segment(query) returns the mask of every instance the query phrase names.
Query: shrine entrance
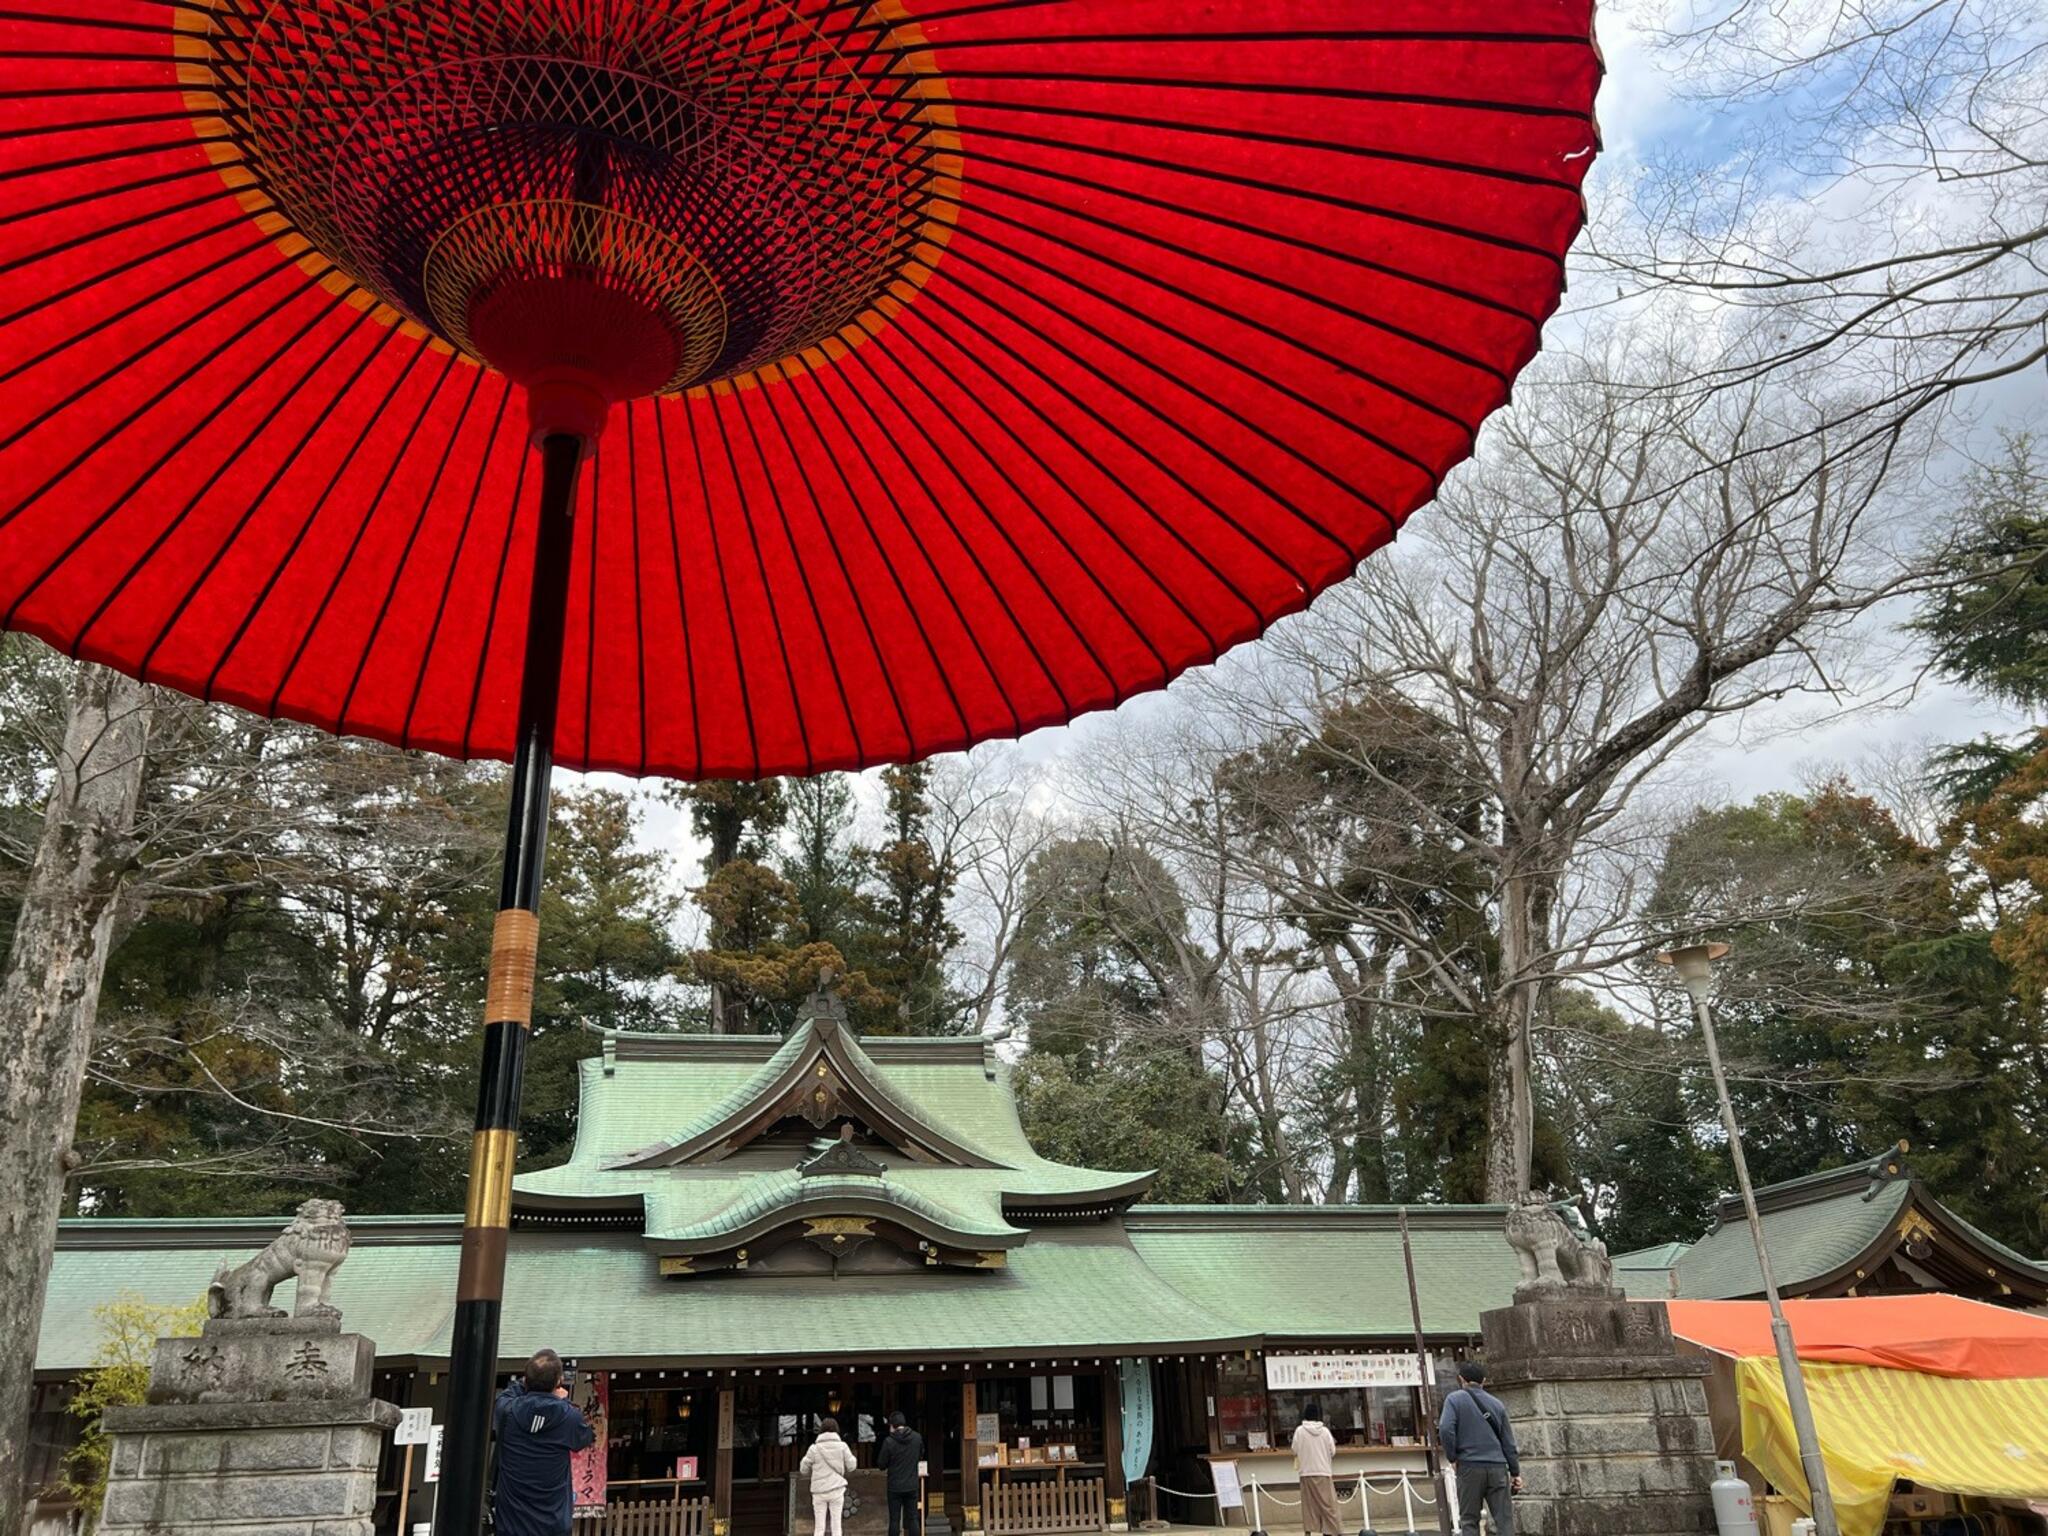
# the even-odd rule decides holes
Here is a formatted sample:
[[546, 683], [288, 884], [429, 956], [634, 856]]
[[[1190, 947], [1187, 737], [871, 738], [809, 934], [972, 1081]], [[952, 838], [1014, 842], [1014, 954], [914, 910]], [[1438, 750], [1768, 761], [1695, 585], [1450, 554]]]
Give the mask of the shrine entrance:
[[834, 1418], [859, 1467], [872, 1469], [892, 1412], [900, 1412], [925, 1439], [927, 1468], [926, 1503], [932, 1522], [943, 1515], [956, 1530], [961, 1522], [960, 1487], [961, 1381], [933, 1372], [812, 1369], [808, 1372], [737, 1377], [731, 1390], [733, 1414], [730, 1454], [730, 1536], [779, 1536], [784, 1528], [789, 1482], [824, 1417]]

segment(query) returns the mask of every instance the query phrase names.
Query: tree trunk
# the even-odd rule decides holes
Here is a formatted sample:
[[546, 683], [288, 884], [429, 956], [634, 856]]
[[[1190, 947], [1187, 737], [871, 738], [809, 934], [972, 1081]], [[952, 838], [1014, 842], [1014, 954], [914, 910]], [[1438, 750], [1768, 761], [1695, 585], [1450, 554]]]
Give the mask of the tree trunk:
[[1531, 1079], [1527, 997], [1534, 989], [1528, 983], [1512, 985], [1497, 1001], [1494, 1012], [1501, 1023], [1502, 1046], [1494, 1064], [1490, 1086], [1486, 1170], [1486, 1197], [1489, 1202], [1511, 1204], [1529, 1186], [1533, 1162], [1533, 1091]]
[[1534, 1123], [1531, 1029], [1534, 1020], [1537, 982], [1527, 974], [1544, 941], [1547, 908], [1528, 876], [1512, 874], [1505, 880], [1500, 907], [1499, 975], [1492, 999], [1500, 1050], [1493, 1069], [1489, 1101], [1489, 1132], [1486, 1165], [1486, 1198], [1493, 1203], [1512, 1203], [1529, 1187], [1533, 1163]]
[[93, 667], [80, 669], [39, 844], [32, 864], [0, 994], [0, 1232], [0, 1336], [13, 1341], [15, 1365], [0, 1373], [0, 1533], [21, 1530], [33, 1375], [27, 1365], [38, 1335], [96, 1011], [122, 880], [133, 855], [133, 834], [144, 771], [150, 706], [146, 687], [111, 671]]

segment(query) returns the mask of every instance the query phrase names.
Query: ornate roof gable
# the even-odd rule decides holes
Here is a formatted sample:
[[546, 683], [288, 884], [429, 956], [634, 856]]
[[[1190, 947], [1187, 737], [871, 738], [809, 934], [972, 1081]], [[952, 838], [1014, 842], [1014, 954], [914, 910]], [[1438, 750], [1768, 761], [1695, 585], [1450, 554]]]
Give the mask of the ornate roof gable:
[[[1909, 1167], [1904, 1144], [1878, 1157], [1757, 1190], [1756, 1198], [1781, 1290], [1794, 1297], [1856, 1296], [1922, 1290], [1947, 1291], [1999, 1304], [2037, 1306], [2048, 1300], [2048, 1263], [2019, 1254], [1968, 1223], [1933, 1194]], [[1673, 1262], [1674, 1294], [1687, 1299], [1735, 1299], [1763, 1294], [1762, 1281], [1738, 1198], [1721, 1201], [1716, 1229]]]
[[806, 1004], [802, 1018], [787, 1040], [750, 1080], [670, 1137], [605, 1163], [609, 1170], [643, 1170], [718, 1162], [788, 1119], [797, 1118], [821, 1129], [835, 1122], [857, 1124], [914, 1163], [974, 1168], [1009, 1166], [943, 1132], [889, 1084], [851, 1032], [842, 1000], [821, 991]]

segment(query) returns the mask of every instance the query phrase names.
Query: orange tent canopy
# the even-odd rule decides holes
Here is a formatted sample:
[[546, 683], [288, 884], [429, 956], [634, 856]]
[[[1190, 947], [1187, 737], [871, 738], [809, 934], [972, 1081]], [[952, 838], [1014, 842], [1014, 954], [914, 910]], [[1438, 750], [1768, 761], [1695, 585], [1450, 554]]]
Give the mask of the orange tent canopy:
[[[1789, 1301], [1783, 1304], [1800, 1359], [1869, 1365], [1949, 1377], [1992, 1380], [2048, 1377], [2048, 1318], [1943, 1294]], [[1667, 1301], [1673, 1334], [1717, 1353], [1740, 1357], [1775, 1355], [1768, 1305], [1761, 1301]]]

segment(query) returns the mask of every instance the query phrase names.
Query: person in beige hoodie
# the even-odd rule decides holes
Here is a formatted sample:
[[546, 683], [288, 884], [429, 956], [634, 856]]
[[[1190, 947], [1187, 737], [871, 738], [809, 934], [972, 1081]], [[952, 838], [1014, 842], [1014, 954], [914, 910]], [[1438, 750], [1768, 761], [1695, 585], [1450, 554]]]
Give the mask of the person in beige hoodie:
[[1303, 1417], [1292, 1437], [1292, 1449], [1296, 1460], [1300, 1492], [1304, 1536], [1344, 1536], [1339, 1514], [1333, 1476], [1334, 1437], [1321, 1418], [1320, 1405], [1310, 1402], [1304, 1406]]
[[850, 1475], [858, 1466], [854, 1454], [841, 1438], [835, 1418], [826, 1417], [819, 1420], [819, 1435], [802, 1457], [798, 1471], [809, 1478], [814, 1514], [813, 1536], [842, 1536], [844, 1503]]

